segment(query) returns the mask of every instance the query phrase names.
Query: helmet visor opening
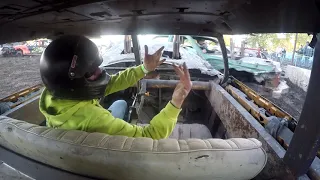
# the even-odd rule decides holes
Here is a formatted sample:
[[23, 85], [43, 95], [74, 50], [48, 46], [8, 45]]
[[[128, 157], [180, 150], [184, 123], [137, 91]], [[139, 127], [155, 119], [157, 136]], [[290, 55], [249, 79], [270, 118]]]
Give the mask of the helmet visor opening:
[[90, 81], [94, 81], [98, 79], [101, 75], [103, 72], [103, 70], [98, 67], [92, 72], [88, 73], [85, 74], [85, 78]]

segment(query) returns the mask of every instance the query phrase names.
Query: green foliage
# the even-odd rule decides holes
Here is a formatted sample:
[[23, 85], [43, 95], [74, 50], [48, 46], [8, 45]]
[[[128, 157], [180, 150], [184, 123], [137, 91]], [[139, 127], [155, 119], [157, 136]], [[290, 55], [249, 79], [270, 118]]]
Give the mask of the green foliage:
[[[266, 49], [271, 51], [275, 51], [277, 47], [282, 47], [286, 49], [287, 51], [291, 51], [292, 52], [294, 47], [295, 33], [288, 33], [284, 34], [280, 39], [278, 35], [279, 34], [272, 33], [274, 34], [260, 34], [248, 35], [246, 39], [245, 40], [247, 43], [247, 47], [251, 47], [256, 48], [260, 47], [261, 48], [266, 48]], [[304, 46], [307, 41], [311, 42], [312, 36], [308, 36], [307, 34], [298, 34], [296, 50], [298, 50], [301, 44], [302, 45]]]

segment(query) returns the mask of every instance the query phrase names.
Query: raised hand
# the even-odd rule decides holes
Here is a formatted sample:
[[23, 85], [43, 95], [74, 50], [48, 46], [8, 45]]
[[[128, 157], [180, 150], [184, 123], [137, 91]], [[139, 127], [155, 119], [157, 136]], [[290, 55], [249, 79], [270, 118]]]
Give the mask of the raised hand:
[[163, 48], [164, 50], [164, 46], [163, 46], [154, 53], [155, 54], [149, 55], [148, 52], [148, 47], [149, 46], [145, 45], [145, 52], [144, 65], [147, 71], [153, 71], [161, 64], [165, 61], [165, 60], [166, 59], [160, 60], [162, 53]]
[[190, 79], [190, 75], [188, 69], [186, 65], [186, 63], [184, 63], [183, 66], [178, 66], [174, 64], [173, 66], [175, 71], [180, 78], [180, 80], [175, 89], [173, 93], [172, 99], [171, 102], [175, 107], [180, 108], [181, 108], [182, 105], [185, 99], [189, 93], [192, 87], [192, 83]]

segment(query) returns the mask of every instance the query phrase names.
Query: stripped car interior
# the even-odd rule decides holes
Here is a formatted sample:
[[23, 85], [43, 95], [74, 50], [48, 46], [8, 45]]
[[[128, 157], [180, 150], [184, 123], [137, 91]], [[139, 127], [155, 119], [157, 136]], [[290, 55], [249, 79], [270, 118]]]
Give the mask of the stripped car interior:
[[[41, 84], [16, 93], [1, 100], [7, 105], [0, 118], [0, 172], [5, 178], [40, 179], [197, 179], [320, 179], [320, 162], [317, 156], [319, 145], [320, 122], [313, 116], [317, 111], [315, 104], [320, 102], [320, 96], [316, 95], [320, 88], [320, 82], [314, 78], [320, 76], [320, 61], [314, 61], [307, 97], [299, 122], [281, 109], [251, 90], [229, 74], [228, 57], [223, 35], [228, 34], [271, 33], [301, 32], [315, 34], [320, 31], [319, 1], [284, 0], [276, 1], [241, 0], [237, 1], [227, 0], [214, 1], [192, 0], [185, 1], [153, 0], [121, 0], [117, 1], [85, 0], [70, 0], [66, 1], [52, 0], [1, 0], [0, 5], [0, 44], [42, 38], [54, 39], [64, 34], [77, 34], [93, 37], [111, 34], [132, 36], [125, 39], [132, 47], [124, 42], [123, 54], [130, 54], [129, 60], [103, 65], [111, 75], [132, 65], [138, 65], [142, 63], [143, 54], [140, 50], [137, 34], [180, 34], [194, 36], [207, 36], [216, 38], [219, 42], [224, 64], [223, 72], [206, 68], [190, 68], [192, 90], [183, 105], [175, 131], [168, 139], [155, 140], [148, 138], [136, 138], [98, 133], [91, 133], [75, 130], [54, 129], [45, 126], [45, 119], [39, 110], [39, 96], [44, 87]], [[167, 63], [157, 69], [157, 78], [146, 77], [134, 86], [104, 98], [102, 103], [107, 106], [115, 99], [121, 98], [126, 100], [130, 106], [127, 114], [130, 124], [147, 124], [167, 103], [178, 81], [170, 62], [181, 62], [178, 40], [179, 36], [175, 36], [172, 55]], [[316, 46], [315, 58], [320, 57], [320, 42]], [[184, 61], [192, 61], [192, 56], [184, 56]], [[283, 122], [280, 128], [274, 122]], [[272, 124], [277, 130], [273, 133]]]

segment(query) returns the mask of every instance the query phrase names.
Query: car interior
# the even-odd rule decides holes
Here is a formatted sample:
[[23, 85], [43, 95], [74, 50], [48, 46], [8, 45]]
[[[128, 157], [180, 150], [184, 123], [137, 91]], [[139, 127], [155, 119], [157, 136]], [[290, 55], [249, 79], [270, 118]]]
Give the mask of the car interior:
[[[76, 130], [54, 129], [45, 126], [45, 119], [39, 110], [39, 96], [43, 88], [37, 90], [34, 97], [10, 110], [0, 116], [0, 160], [31, 178], [40, 179], [173, 179], [273, 179], [294, 177], [278, 155], [284, 151], [277, 149], [277, 143], [253, 117], [223, 88], [228, 75], [227, 68], [222, 76], [209, 76], [195, 69], [190, 71], [193, 83], [192, 90], [183, 105], [175, 130], [169, 138], [158, 140], [141, 137], [129, 137], [87, 132]], [[79, 34], [94, 38], [103, 34], [114, 34], [133, 35], [149, 33], [160, 34], [178, 34], [199, 35], [217, 37], [221, 46], [223, 56], [227, 57], [224, 43], [220, 40], [223, 34], [281, 32], [306, 32], [320, 30], [318, 6], [314, 3], [293, 0], [269, 1], [247, 0], [233, 1], [229, 0], [213, 1], [182, 1], [154, 0], [92, 1], [80, 0], [76, 1], [36, 0], [5, 0], [0, 2], [0, 43], [19, 41], [44, 37], [51, 39], [67, 34]], [[167, 64], [157, 69], [158, 79], [143, 78], [135, 86], [113, 94], [101, 100], [101, 104], [107, 108], [114, 101], [120, 99], [126, 100], [129, 106], [126, 118], [130, 123], [145, 126], [168, 102], [178, 81], [173, 69]], [[106, 67], [109, 74], [114, 74], [134, 64], [118, 63]], [[309, 23], [298, 19], [310, 19]]]

